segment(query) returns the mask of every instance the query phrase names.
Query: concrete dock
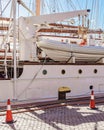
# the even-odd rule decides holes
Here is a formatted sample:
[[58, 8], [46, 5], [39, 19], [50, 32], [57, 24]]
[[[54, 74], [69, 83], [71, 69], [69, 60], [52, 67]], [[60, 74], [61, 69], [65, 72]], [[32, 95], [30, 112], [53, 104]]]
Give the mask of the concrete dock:
[[0, 130], [104, 130], [104, 105], [98, 105], [97, 108], [98, 108], [97, 110], [93, 110], [89, 108], [90, 107], [86, 105], [82, 106], [74, 105], [76, 106], [65, 105], [67, 106], [62, 106], [54, 107], [42, 110], [41, 109], [39, 110], [31, 111], [20, 113], [13, 114], [13, 120], [16, 121], [15, 123], [11, 124], [6, 124], [5, 121], [6, 116], [0, 116]]

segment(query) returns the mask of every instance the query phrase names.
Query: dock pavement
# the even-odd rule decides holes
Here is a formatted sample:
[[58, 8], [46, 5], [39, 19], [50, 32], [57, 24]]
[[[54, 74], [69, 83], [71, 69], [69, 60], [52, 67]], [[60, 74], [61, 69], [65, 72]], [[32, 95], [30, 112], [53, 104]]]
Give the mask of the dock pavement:
[[9, 124], [5, 123], [6, 117], [6, 115], [1, 115], [0, 118], [0, 130], [104, 130], [104, 106], [103, 104], [95, 106], [99, 109], [95, 109], [95, 110], [89, 108], [89, 106], [85, 105], [82, 106], [78, 105], [70, 106], [72, 105], [60, 106], [54, 107], [46, 109], [38, 109], [33, 111], [29, 111], [21, 113], [18, 113], [18, 109], [16, 114], [12, 114], [13, 118], [13, 119], [15, 122], [16, 123]]

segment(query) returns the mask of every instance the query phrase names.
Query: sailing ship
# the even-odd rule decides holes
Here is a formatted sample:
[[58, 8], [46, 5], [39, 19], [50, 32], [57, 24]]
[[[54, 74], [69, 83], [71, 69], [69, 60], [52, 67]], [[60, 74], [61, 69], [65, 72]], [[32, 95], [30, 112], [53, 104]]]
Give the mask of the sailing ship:
[[[64, 36], [57, 36], [52, 37], [52, 35], [49, 36], [49, 32], [48, 30], [52, 31], [52, 34], [56, 34], [56, 31], [65, 33], [71, 31], [71, 35], [76, 33], [75, 26], [70, 28], [74, 28], [74, 32], [66, 25], [63, 26], [57, 23], [58, 22], [68, 18], [78, 17], [80, 16], [84, 17], [88, 14], [89, 10], [79, 10], [75, 11], [61, 13], [57, 13], [44, 15], [39, 15], [38, 11], [37, 16], [21, 17], [17, 19], [15, 13], [13, 13], [14, 18], [10, 18], [11, 24], [8, 29], [9, 31], [9, 38], [12, 34], [12, 41], [13, 47], [11, 50], [11, 46], [8, 46], [8, 39], [4, 43], [6, 52], [5, 55], [4, 60], [1, 60], [0, 69], [0, 102], [5, 102], [8, 98], [16, 102], [39, 102], [56, 100], [60, 100], [72, 98], [84, 97], [89, 96], [91, 89], [94, 89], [96, 96], [101, 96], [104, 92], [104, 60], [103, 47], [90, 47], [75, 45], [73, 45], [70, 52], [70, 43], [62, 41], [63, 39], [67, 41], [69, 38], [74, 44], [77, 40], [79, 44], [84, 38], [83, 32], [81, 33], [82, 37], [78, 37], [76, 36], [72, 37]], [[18, 3], [25, 7], [28, 11], [32, 13], [21, 0], [18, 0]], [[7, 60], [8, 52], [13, 52], [13, 57]], [[14, 8], [13, 11], [16, 12], [16, 0], [13, 0], [12, 3]], [[88, 28], [82, 26], [82, 29], [85, 29], [85, 33], [88, 33]], [[39, 10], [39, 5], [37, 5], [38, 9]], [[101, 41], [100, 37], [98, 40]], [[81, 30], [76, 30], [79, 32]], [[39, 0], [36, 1], [39, 3]], [[47, 35], [42, 34], [46, 33]], [[45, 36], [45, 41], [44, 39]], [[83, 63], [82, 61], [83, 58]], [[78, 29], [78, 25], [77, 28]]]

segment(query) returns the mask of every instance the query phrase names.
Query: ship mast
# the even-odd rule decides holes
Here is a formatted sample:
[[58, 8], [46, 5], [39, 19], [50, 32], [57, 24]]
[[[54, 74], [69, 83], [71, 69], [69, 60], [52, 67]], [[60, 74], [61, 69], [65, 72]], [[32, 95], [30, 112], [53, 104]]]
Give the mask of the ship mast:
[[40, 0], [36, 0], [36, 16], [39, 16], [40, 14]]
[[16, 100], [16, 81], [17, 77], [16, 68], [16, 0], [12, 0], [12, 5], [13, 9], [12, 13], [13, 11], [13, 58], [14, 70], [14, 74], [13, 87], [13, 99]]

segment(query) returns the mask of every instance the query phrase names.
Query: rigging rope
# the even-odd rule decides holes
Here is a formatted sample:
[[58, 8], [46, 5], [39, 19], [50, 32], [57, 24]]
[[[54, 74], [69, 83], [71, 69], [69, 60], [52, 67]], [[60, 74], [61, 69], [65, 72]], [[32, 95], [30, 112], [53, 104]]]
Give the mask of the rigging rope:
[[7, 8], [11, 1], [12, 0], [9, 0], [9, 1], [4, 8], [1, 13], [1, 14], [4, 13], [5, 9]]
[[65, 12], [64, 11], [61, 1], [60, 4], [61, 12]]
[[72, 8], [74, 9], [72, 10], [76, 10], [76, 8], [72, 1], [73, 0], [69, 0], [70, 3]]
[[0, 14], [2, 17], [2, 5], [1, 0], [0, 1]]
[[80, 5], [79, 0], [77, 0], [78, 5], [80, 10], [82, 9]]

